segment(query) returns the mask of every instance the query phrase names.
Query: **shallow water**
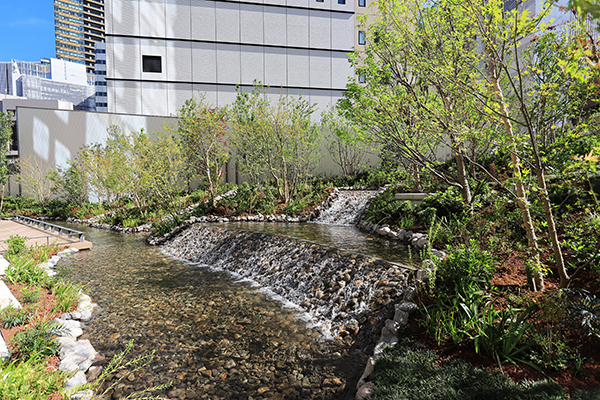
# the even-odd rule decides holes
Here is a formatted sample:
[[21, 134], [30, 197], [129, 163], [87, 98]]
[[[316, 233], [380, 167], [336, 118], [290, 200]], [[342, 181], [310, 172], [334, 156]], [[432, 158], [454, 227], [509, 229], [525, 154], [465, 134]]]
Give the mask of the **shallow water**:
[[247, 230], [288, 236], [311, 241], [317, 243], [383, 259], [389, 261], [407, 265], [418, 266], [420, 262], [418, 255], [411, 254], [407, 244], [363, 232], [354, 226], [312, 223], [285, 223], [263, 222], [230, 222], [212, 225], [227, 228]]
[[336, 340], [322, 340], [318, 332], [306, 328], [305, 324], [296, 318], [296, 311], [283, 308], [281, 303], [272, 300], [248, 283], [236, 282], [225, 272], [215, 272], [206, 267], [196, 266], [163, 256], [156, 248], [146, 245], [143, 235], [123, 234], [71, 225], [86, 232], [86, 238], [94, 243], [94, 249], [61, 260], [60, 265], [71, 280], [87, 285], [86, 291], [99, 306], [93, 319], [85, 325], [84, 338], [89, 338], [96, 350], [106, 355], [107, 359], [123, 350], [130, 340], [134, 340], [134, 356], [156, 350], [154, 361], [143, 370], [119, 383], [112, 394], [113, 398], [162, 383], [173, 382], [172, 388], [159, 394], [175, 399], [218, 399], [277, 398], [338, 399], [353, 398], [355, 384], [364, 366], [364, 359], [353, 353], [348, 345]]

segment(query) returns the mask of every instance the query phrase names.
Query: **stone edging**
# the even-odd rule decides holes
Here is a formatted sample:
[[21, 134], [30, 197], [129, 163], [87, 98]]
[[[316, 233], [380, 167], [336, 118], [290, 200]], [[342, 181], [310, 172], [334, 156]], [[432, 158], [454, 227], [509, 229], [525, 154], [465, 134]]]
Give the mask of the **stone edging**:
[[395, 304], [395, 312], [393, 320], [386, 320], [384, 328], [382, 329], [380, 338], [376, 345], [372, 356], [368, 359], [367, 364], [362, 375], [357, 384], [357, 392], [355, 396], [355, 400], [363, 400], [367, 399], [371, 392], [375, 382], [371, 380], [375, 365], [377, 360], [387, 346], [393, 347], [398, 343], [397, 332], [400, 329], [408, 325], [408, 321], [409, 315], [413, 314], [418, 308], [413, 301], [416, 295], [417, 291], [414, 287], [408, 287], [405, 292], [402, 300], [399, 304]]
[[[98, 305], [93, 303], [88, 295], [81, 293], [78, 302], [77, 310], [62, 314], [59, 318], [55, 318], [53, 322], [60, 326], [62, 333], [56, 340], [60, 344], [59, 353], [60, 363], [58, 369], [68, 373], [75, 373], [65, 382], [65, 388], [71, 400], [91, 400], [94, 394], [92, 390], [88, 389], [69, 394], [69, 392], [84, 384], [97, 378], [102, 370], [102, 366], [93, 366], [94, 363], [103, 361], [104, 357], [93, 348], [89, 340], [77, 340], [83, 333], [80, 322], [88, 322], [92, 317], [93, 310]], [[38, 265], [47, 275], [52, 276], [56, 275], [55, 266], [63, 256], [69, 256], [80, 251], [74, 248], [68, 248], [54, 255], [46, 262]], [[21, 307], [20, 303], [15, 299], [19, 307]], [[6, 356], [10, 357], [7, 351]]]

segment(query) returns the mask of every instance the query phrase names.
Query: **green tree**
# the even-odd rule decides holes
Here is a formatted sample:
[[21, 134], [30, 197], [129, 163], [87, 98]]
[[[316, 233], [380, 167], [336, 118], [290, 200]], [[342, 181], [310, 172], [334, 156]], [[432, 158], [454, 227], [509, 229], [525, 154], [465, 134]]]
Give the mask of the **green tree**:
[[320, 156], [317, 152], [320, 136], [316, 125], [310, 120], [315, 107], [301, 97], [281, 95], [276, 103], [272, 104], [266, 97], [265, 90], [259, 83], [250, 94], [239, 90], [232, 112], [231, 122], [232, 128], [232, 142], [237, 150], [237, 164], [240, 171], [255, 181], [269, 177], [274, 180], [280, 202], [287, 203], [293, 198], [301, 182], [307, 178], [316, 165]]
[[178, 121], [177, 132], [182, 139], [185, 152], [191, 166], [206, 184], [212, 201], [217, 196], [219, 187], [223, 180], [225, 172], [225, 165], [229, 159], [229, 155], [225, 136], [227, 132], [226, 121], [228, 112], [226, 107], [217, 107], [208, 103], [204, 96], [198, 99], [194, 98], [187, 100], [178, 112]]
[[83, 172], [79, 164], [77, 158], [73, 160], [67, 160], [67, 167], [57, 167], [57, 171], [50, 171], [49, 178], [52, 182], [52, 193], [70, 204], [81, 206], [87, 201], [87, 188]]
[[34, 196], [40, 203], [43, 208], [50, 197], [52, 193], [52, 183], [49, 177], [50, 167], [42, 160], [34, 156], [30, 156], [19, 161], [19, 182], [23, 184], [28, 192]]
[[[355, 121], [372, 134], [386, 149], [394, 151], [398, 157], [412, 164], [412, 174], [417, 178], [420, 170], [425, 171], [450, 185], [459, 187], [465, 207], [472, 207], [472, 191], [470, 186], [468, 158], [474, 159], [488, 149], [495, 127], [491, 120], [474, 111], [473, 103], [478, 100], [468, 94], [460, 83], [460, 79], [467, 79], [478, 62], [477, 44], [465, 33], [470, 30], [468, 22], [452, 23], [445, 18], [443, 7], [430, 2], [383, 0], [378, 2], [378, 17], [361, 19], [360, 25], [366, 36], [367, 43], [352, 54], [351, 61], [359, 74], [365, 77], [365, 84], [349, 83], [344, 106], [352, 110]], [[449, 169], [444, 162], [447, 154], [454, 158], [455, 166]]]
[[333, 160], [342, 170], [343, 174], [347, 176], [355, 176], [364, 166], [369, 146], [363, 140], [366, 136], [358, 131], [358, 126], [350, 119], [345, 116], [343, 110], [338, 107], [332, 107], [322, 113], [321, 120], [321, 124], [326, 136], [327, 149]]
[[0, 113], [0, 183], [2, 192], [0, 196], [0, 211], [2, 213], [4, 196], [4, 190], [9, 178], [10, 174], [9, 161], [7, 156], [11, 139], [13, 122], [12, 117], [12, 113], [9, 112], [5, 113]]

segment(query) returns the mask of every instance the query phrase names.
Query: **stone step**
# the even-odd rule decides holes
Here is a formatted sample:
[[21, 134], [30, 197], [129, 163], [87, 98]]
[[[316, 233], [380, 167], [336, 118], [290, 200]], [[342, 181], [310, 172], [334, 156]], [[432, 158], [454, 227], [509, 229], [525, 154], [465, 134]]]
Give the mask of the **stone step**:
[[[21, 308], [22, 306], [6, 285], [5, 282], [0, 280], [0, 309], [2, 309], [10, 305], [11, 305], [15, 308]], [[6, 359], [10, 358], [10, 353], [7, 346], [3, 336], [0, 333], [0, 356], [2, 359]], [[5, 271], [9, 264], [7, 260], [0, 254], [0, 274], [4, 276]]]

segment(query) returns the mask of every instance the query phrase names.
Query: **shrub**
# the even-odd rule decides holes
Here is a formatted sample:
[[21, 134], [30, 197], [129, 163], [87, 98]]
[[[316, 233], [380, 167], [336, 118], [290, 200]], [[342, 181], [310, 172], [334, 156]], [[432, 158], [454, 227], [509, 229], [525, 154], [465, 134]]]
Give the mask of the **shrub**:
[[443, 192], [432, 193], [426, 198], [423, 201], [419, 207], [422, 211], [432, 207], [435, 211], [435, 215], [440, 218], [447, 217], [459, 217], [463, 215], [465, 210], [458, 187], [450, 186]]
[[57, 282], [53, 285], [52, 289], [52, 293], [56, 296], [56, 304], [51, 311], [53, 312], [59, 311], [64, 313], [68, 311], [75, 303], [79, 298], [84, 289], [83, 286], [70, 281], [62, 280]]
[[44, 321], [27, 330], [17, 333], [13, 338], [11, 342], [13, 352], [12, 356], [15, 361], [21, 361], [25, 362], [29, 360], [49, 357], [58, 353], [60, 344], [56, 341], [55, 336], [62, 334], [65, 330], [60, 326]]
[[438, 260], [436, 263], [437, 268], [435, 286], [440, 292], [447, 293], [465, 293], [468, 288], [479, 290], [489, 289], [492, 276], [495, 269], [493, 256], [489, 253], [480, 249], [475, 241], [471, 241], [470, 246], [466, 246], [462, 243], [458, 248], [449, 251], [448, 257], [442, 260]]
[[2, 326], [6, 329], [25, 324], [29, 322], [32, 317], [31, 313], [25, 310], [21, 309], [17, 309], [10, 305], [0, 310], [0, 321], [2, 322]]
[[4, 400], [33, 400], [46, 399], [52, 393], [60, 393], [64, 392], [64, 383], [66, 379], [66, 373], [59, 371], [46, 371], [45, 363], [28, 361], [23, 363], [15, 362], [0, 367], [0, 374], [3, 378], [0, 381], [0, 398]]
[[22, 302], [27, 303], [34, 303], [40, 300], [41, 296], [40, 291], [36, 288], [34, 287], [30, 289], [24, 288], [23, 287], [20, 291], [22, 296]]
[[8, 246], [7, 255], [9, 258], [13, 256], [19, 255], [24, 252], [26, 248], [25, 243], [28, 238], [24, 236], [16, 235], [11, 235], [5, 242]]
[[17, 258], [13, 258], [10, 265], [6, 270], [6, 278], [13, 283], [21, 283], [29, 285], [45, 285], [48, 281], [48, 277], [42, 268], [40, 268], [31, 260]]

